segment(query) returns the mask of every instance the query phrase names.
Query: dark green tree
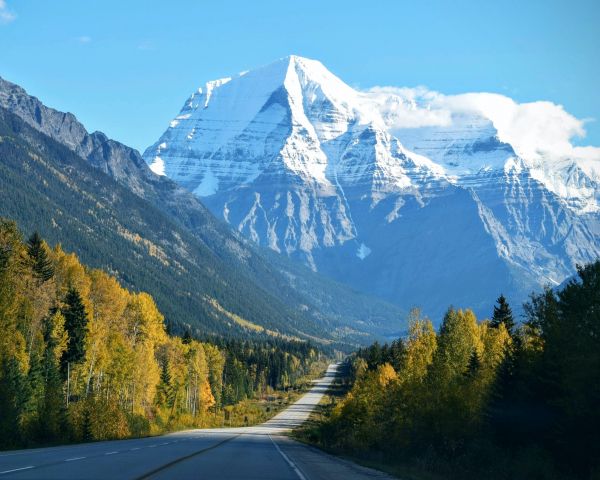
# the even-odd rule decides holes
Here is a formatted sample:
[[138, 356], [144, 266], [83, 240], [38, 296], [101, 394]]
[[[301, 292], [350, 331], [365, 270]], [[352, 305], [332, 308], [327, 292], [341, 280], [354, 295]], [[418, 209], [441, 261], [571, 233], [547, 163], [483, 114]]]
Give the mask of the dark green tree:
[[511, 308], [507, 301], [505, 297], [501, 294], [497, 300], [497, 305], [494, 306], [493, 316], [491, 322], [491, 327], [498, 328], [502, 324], [504, 324], [509, 334], [513, 335], [514, 331], [515, 324]]
[[192, 337], [191, 332], [189, 328], [186, 328], [185, 332], [182, 338], [182, 342], [185, 344], [190, 344], [192, 340]]
[[465, 377], [469, 379], [475, 378], [479, 372], [481, 368], [481, 360], [479, 355], [477, 351], [474, 349], [469, 359], [469, 363], [465, 372]]
[[60, 365], [56, 358], [55, 352], [58, 344], [51, 334], [53, 319], [53, 314], [48, 316], [45, 322], [44, 338], [46, 346], [43, 358], [42, 368], [44, 383], [43, 397], [40, 402], [38, 413], [38, 437], [46, 441], [52, 441], [63, 440], [67, 438], [68, 426], [68, 422], [65, 409], [66, 408], [63, 387], [64, 383], [61, 376]]
[[22, 408], [25, 415], [29, 417], [34, 418], [38, 414], [42, 400], [44, 396], [45, 382], [42, 362], [40, 356], [37, 352], [32, 352], [30, 359], [30, 365], [26, 380], [25, 401]]
[[68, 292], [65, 299], [65, 306], [62, 310], [62, 313], [65, 318], [65, 329], [68, 335], [68, 340], [67, 347], [61, 358], [61, 369], [63, 376], [66, 375], [69, 363], [77, 363], [83, 359], [85, 355], [85, 342], [87, 323], [87, 314], [79, 292], [75, 288], [71, 287]]
[[165, 406], [172, 408], [174, 404], [174, 391], [171, 380], [171, 376], [169, 370], [169, 363], [167, 359], [162, 363], [160, 377], [160, 382], [157, 388], [157, 404]]
[[593, 477], [592, 471], [599, 471], [600, 445], [597, 432], [600, 428], [600, 414], [598, 408], [600, 401], [600, 261], [578, 268], [578, 278], [569, 282], [557, 295], [541, 297], [544, 307], [533, 312], [539, 314], [532, 319], [540, 328], [544, 349], [541, 359], [539, 379], [544, 388], [545, 398], [554, 414], [551, 435], [554, 454], [569, 459], [573, 468], [577, 468], [583, 476]]
[[93, 428], [91, 418], [92, 416], [89, 405], [85, 408], [83, 416], [82, 435], [82, 439], [86, 442], [90, 442], [94, 440]]
[[38, 279], [44, 282], [50, 280], [54, 275], [54, 268], [52, 263], [48, 256], [45, 246], [42, 239], [38, 233], [34, 232], [29, 239], [27, 243], [27, 248], [29, 256], [33, 264], [32, 267], [34, 274]]
[[14, 357], [8, 359], [4, 359], [0, 365], [0, 431], [5, 437], [2, 442], [5, 445], [14, 446], [19, 445], [21, 438], [21, 422], [23, 406], [26, 402], [26, 380], [20, 370], [18, 362]]

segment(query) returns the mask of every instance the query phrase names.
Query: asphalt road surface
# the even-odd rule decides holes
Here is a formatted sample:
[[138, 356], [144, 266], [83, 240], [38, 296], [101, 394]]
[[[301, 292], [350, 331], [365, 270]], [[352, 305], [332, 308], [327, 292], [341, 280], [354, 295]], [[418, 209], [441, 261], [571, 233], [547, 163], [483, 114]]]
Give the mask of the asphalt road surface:
[[324, 377], [316, 381], [312, 389], [294, 404], [267, 422], [253, 427], [194, 430], [183, 431], [158, 437], [90, 443], [40, 449], [0, 452], [0, 480], [7, 478], [26, 479], [213, 479], [317, 480], [388, 479], [387, 475], [326, 454], [287, 438], [284, 434], [304, 422], [321, 399], [336, 375], [336, 365], [331, 365]]

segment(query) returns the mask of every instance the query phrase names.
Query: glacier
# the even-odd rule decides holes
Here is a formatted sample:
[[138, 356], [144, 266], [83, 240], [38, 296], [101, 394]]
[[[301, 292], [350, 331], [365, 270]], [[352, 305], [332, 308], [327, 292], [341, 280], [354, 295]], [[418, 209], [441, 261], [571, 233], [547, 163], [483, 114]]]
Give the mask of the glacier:
[[381, 89], [359, 91], [347, 85], [317, 61], [292, 55], [251, 71], [207, 83], [192, 94], [162, 136], [143, 155], [154, 172], [168, 176], [202, 199], [212, 212], [253, 241], [295, 259], [324, 274], [407, 308], [418, 305], [437, 322], [449, 304], [472, 308], [480, 315], [489, 315], [495, 299], [502, 291], [517, 308], [533, 290], [559, 283], [572, 274], [576, 265], [600, 257], [600, 157], [529, 151], [511, 137], [509, 128], [478, 109], [447, 109], [452, 100], [431, 94], [405, 95], [402, 91]]

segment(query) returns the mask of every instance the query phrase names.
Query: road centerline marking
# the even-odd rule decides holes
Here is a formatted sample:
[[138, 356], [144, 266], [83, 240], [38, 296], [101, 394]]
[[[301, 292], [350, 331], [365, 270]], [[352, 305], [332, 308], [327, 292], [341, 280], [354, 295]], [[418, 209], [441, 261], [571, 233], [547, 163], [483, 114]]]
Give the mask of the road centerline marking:
[[83, 457], [77, 457], [69, 458], [64, 460], [65, 462], [69, 462], [79, 460], [87, 458], [85, 457], [81, 456]]
[[163, 471], [179, 463], [212, 450], [226, 443], [239, 437], [241, 435], [239, 434], [225, 439], [215, 444], [193, 453], [184, 456], [174, 460], [151, 471], [133, 480], [143, 480], [151, 478], [155, 474]]
[[108, 452], [103, 455], [113, 455], [119, 453], [118, 451], [111, 451], [113, 452]]
[[2, 471], [1, 470], [0, 475], [15, 472], [30, 469], [34, 468], [34, 466], [25, 466], [27, 467], [22, 467], [9, 470]]

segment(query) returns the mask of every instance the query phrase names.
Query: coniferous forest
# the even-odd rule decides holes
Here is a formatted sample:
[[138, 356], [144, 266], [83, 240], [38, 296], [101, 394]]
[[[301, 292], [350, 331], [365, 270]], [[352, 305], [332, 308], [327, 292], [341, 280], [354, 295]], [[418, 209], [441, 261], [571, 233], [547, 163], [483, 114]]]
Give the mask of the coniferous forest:
[[319, 353], [310, 344], [280, 339], [200, 342], [187, 332], [182, 338], [168, 335], [162, 316], [150, 295], [127, 290], [105, 272], [83, 266], [74, 254], [64, 252], [59, 245], [52, 249], [35, 233], [25, 240], [13, 221], [0, 220], [0, 372], [0, 449], [89, 440], [121, 438], [159, 433], [177, 428], [219, 425], [227, 416], [231, 423], [236, 416], [245, 422], [258, 421], [265, 412], [249, 407], [244, 401], [293, 386], [315, 365]]
[[437, 333], [430, 321], [413, 310], [409, 336], [386, 345], [375, 344], [356, 353], [351, 359], [349, 376], [352, 386], [348, 394], [327, 412], [322, 423], [306, 432], [308, 439], [336, 452], [360, 457], [377, 465], [386, 465], [407, 478], [430, 478], [419, 476], [426, 471], [435, 478], [553, 479], [572, 478], [600, 478], [600, 267], [599, 261], [578, 269], [578, 277], [557, 291], [549, 289], [533, 295], [525, 307], [525, 320], [517, 323], [505, 298], [500, 295], [491, 320], [479, 321], [471, 311], [449, 308]]

